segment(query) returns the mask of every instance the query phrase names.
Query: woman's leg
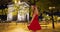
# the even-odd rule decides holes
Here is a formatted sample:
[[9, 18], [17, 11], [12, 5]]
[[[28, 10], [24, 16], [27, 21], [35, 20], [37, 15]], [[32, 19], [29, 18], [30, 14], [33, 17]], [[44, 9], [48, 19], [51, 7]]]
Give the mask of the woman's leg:
[[37, 31], [31, 30], [29, 31], [31, 32], [35, 32]]
[[38, 32], [42, 32], [39, 30], [35, 31]]
[[34, 32], [36, 32], [36, 30], [31, 30]]
[[28, 31], [32, 32], [34, 31], [30, 30]]

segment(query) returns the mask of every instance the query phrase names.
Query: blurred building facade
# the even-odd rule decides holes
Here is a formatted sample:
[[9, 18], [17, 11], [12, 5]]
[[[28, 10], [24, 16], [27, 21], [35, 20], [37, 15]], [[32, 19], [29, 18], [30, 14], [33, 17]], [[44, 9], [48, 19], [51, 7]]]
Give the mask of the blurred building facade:
[[[15, 20], [19, 21], [23, 21], [28, 20], [29, 22], [29, 5], [25, 2], [20, 2], [20, 0], [19, 0], [12, 1], [15, 3], [13, 4], [8, 5], [8, 10], [7, 17], [7, 21], [14, 21], [12, 20], [17, 21]], [[18, 2], [17, 3], [17, 1], [18, 1]]]

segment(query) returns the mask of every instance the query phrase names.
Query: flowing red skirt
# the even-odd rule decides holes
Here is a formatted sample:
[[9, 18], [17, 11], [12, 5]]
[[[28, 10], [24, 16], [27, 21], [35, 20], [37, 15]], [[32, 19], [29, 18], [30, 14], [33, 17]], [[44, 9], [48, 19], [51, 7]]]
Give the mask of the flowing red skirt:
[[34, 31], [42, 29], [41, 28], [41, 27], [38, 21], [38, 15], [36, 15], [33, 20], [32, 22], [28, 27], [29, 30], [33, 30]]

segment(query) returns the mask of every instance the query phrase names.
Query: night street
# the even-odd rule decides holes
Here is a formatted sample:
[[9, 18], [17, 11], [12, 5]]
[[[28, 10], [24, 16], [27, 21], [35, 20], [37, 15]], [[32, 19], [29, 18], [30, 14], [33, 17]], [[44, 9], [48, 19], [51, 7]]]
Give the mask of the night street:
[[[0, 23], [0, 32], [32, 32], [28, 30], [28, 28], [27, 28], [27, 23], [18, 23], [16, 24], [15, 22], [12, 22], [12, 23]], [[44, 26], [44, 25], [41, 25], [42, 26], [42, 29], [36, 32], [60, 32], [60, 23], [55, 23], [55, 29], [52, 28], [52, 24], [51, 23], [47, 25], [47, 27]], [[43, 27], [44, 26], [44, 27]]]
[[[60, 0], [0, 0], [0, 32], [60, 32]], [[41, 29], [41, 30], [40, 31], [40, 29]]]

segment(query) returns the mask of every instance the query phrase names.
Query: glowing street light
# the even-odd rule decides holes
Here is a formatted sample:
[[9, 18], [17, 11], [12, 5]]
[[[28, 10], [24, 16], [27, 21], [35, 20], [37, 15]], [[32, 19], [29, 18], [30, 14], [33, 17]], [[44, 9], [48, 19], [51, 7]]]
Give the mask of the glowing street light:
[[52, 16], [51, 14], [52, 20], [52, 24], [54, 30], [55, 28], [54, 24], [53, 13], [53, 9], [55, 9], [55, 7], [49, 7], [49, 10], [51, 10]]
[[49, 7], [50, 10], [55, 9], [55, 7]]

